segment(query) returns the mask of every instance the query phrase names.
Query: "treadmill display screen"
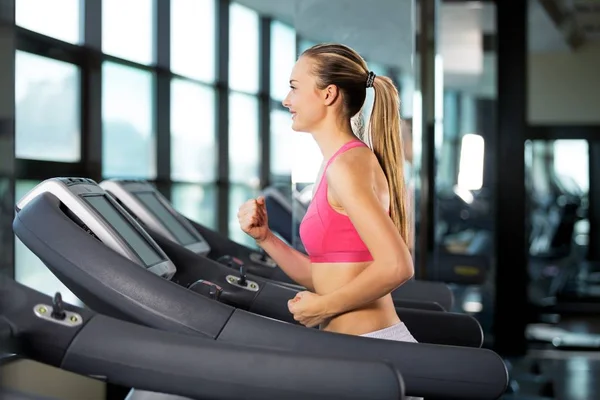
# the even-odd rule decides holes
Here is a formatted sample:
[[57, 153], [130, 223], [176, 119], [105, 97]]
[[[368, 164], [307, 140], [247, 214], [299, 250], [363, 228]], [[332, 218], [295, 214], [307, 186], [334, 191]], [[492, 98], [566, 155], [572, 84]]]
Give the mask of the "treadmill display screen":
[[144, 238], [121, 214], [104, 195], [99, 195], [95, 196], [84, 196], [85, 200], [112, 226], [138, 255], [146, 265], [148, 267], [160, 262], [163, 260]]
[[175, 237], [178, 242], [183, 246], [186, 246], [198, 242], [198, 239], [194, 237], [160, 201], [153, 193], [149, 192], [143, 193], [136, 193], [137, 198], [154, 214]]

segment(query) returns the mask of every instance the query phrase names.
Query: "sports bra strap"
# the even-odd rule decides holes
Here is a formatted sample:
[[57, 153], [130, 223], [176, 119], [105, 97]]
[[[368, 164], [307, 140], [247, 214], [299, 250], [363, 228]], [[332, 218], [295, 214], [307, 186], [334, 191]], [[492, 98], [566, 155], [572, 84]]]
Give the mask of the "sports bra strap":
[[332, 155], [327, 162], [325, 166], [325, 171], [329, 166], [335, 159], [338, 155], [351, 148], [362, 146], [366, 146], [367, 145], [363, 142], [357, 139], [355, 139], [345, 144]]

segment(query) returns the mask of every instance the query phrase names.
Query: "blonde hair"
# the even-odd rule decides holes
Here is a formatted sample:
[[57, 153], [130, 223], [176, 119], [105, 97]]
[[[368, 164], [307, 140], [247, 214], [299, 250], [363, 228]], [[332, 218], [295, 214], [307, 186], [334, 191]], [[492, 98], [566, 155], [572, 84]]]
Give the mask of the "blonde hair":
[[[407, 245], [411, 245], [411, 234], [412, 230], [407, 203], [403, 164], [404, 158], [401, 130], [400, 107], [399, 92], [390, 78], [383, 76], [375, 76], [372, 85], [374, 92], [374, 98], [373, 107], [365, 135], [361, 139], [369, 145], [379, 161], [387, 180], [390, 194], [390, 214], [391, 218]], [[330, 85], [336, 85], [342, 94], [344, 114], [343, 119], [350, 120], [361, 111], [366, 99], [367, 80], [373, 76], [363, 58], [351, 48], [340, 44], [319, 44], [308, 49], [301, 55], [311, 58], [314, 62], [314, 69], [313, 73], [316, 77], [318, 88], [323, 89]]]

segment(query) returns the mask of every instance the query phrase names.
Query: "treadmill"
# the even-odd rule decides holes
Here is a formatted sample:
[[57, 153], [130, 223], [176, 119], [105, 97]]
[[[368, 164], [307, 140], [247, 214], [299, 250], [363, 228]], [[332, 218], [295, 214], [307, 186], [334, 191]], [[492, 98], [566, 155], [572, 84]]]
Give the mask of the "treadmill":
[[[153, 231], [199, 255], [211, 258], [238, 270], [243, 263], [245, 269], [251, 274], [290, 285], [299, 289], [300, 287], [284, 273], [270, 257], [263, 253], [256, 252], [186, 218], [176, 211], [165, 197], [149, 182], [142, 180], [127, 180], [109, 179], [98, 184], [114, 198], [149, 231]], [[412, 279], [393, 291], [392, 295], [397, 306], [440, 311], [450, 310], [454, 300], [452, 291], [443, 282], [416, 281]]]
[[[248, 279], [243, 286], [229, 268], [207, 259], [205, 277], [193, 282], [185, 259], [189, 257], [197, 262], [199, 256], [185, 249], [177, 260], [168, 258], [162, 250], [168, 242], [158, 245], [126, 211], [93, 181], [83, 178], [56, 178], [41, 183], [18, 203], [13, 228], [20, 240], [39, 257], [58, 278], [91, 309], [111, 317], [166, 331], [207, 337], [225, 344], [236, 344], [301, 353], [313, 356], [352, 357], [363, 360], [386, 360], [401, 372], [407, 395], [441, 399], [498, 399], [504, 392], [508, 383], [507, 369], [501, 358], [492, 351], [478, 348], [422, 343], [397, 342], [321, 331], [285, 321], [285, 314], [280, 303], [281, 291], [291, 289], [254, 278]], [[452, 317], [451, 313], [429, 312], [436, 315]], [[411, 326], [417, 340], [421, 340]], [[428, 311], [409, 310], [424, 313]]]
[[[63, 303], [59, 292], [52, 298], [7, 278], [0, 278], [0, 298], [12, 300], [0, 302], [0, 343], [9, 344], [4, 351], [84, 376], [135, 389], [129, 397], [150, 392], [196, 399], [216, 400], [261, 399], [312, 399], [335, 400], [342, 398], [383, 400], [404, 399], [403, 381], [399, 372], [388, 362], [348, 356], [338, 357], [318, 356], [218, 341], [207, 335], [190, 335], [147, 327], [96, 313], [90, 310]], [[33, 399], [31, 395], [0, 387], [0, 397], [10, 399]]]

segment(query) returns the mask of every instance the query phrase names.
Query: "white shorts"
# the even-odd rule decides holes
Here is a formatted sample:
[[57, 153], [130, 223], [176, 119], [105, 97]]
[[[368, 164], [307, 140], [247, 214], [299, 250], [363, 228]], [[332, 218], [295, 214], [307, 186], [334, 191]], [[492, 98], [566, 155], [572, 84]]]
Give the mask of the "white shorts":
[[360, 336], [380, 339], [389, 340], [409, 342], [417, 343], [416, 339], [412, 335], [406, 326], [403, 322], [399, 322], [399, 323], [383, 329], [375, 331], [360, 335]]

